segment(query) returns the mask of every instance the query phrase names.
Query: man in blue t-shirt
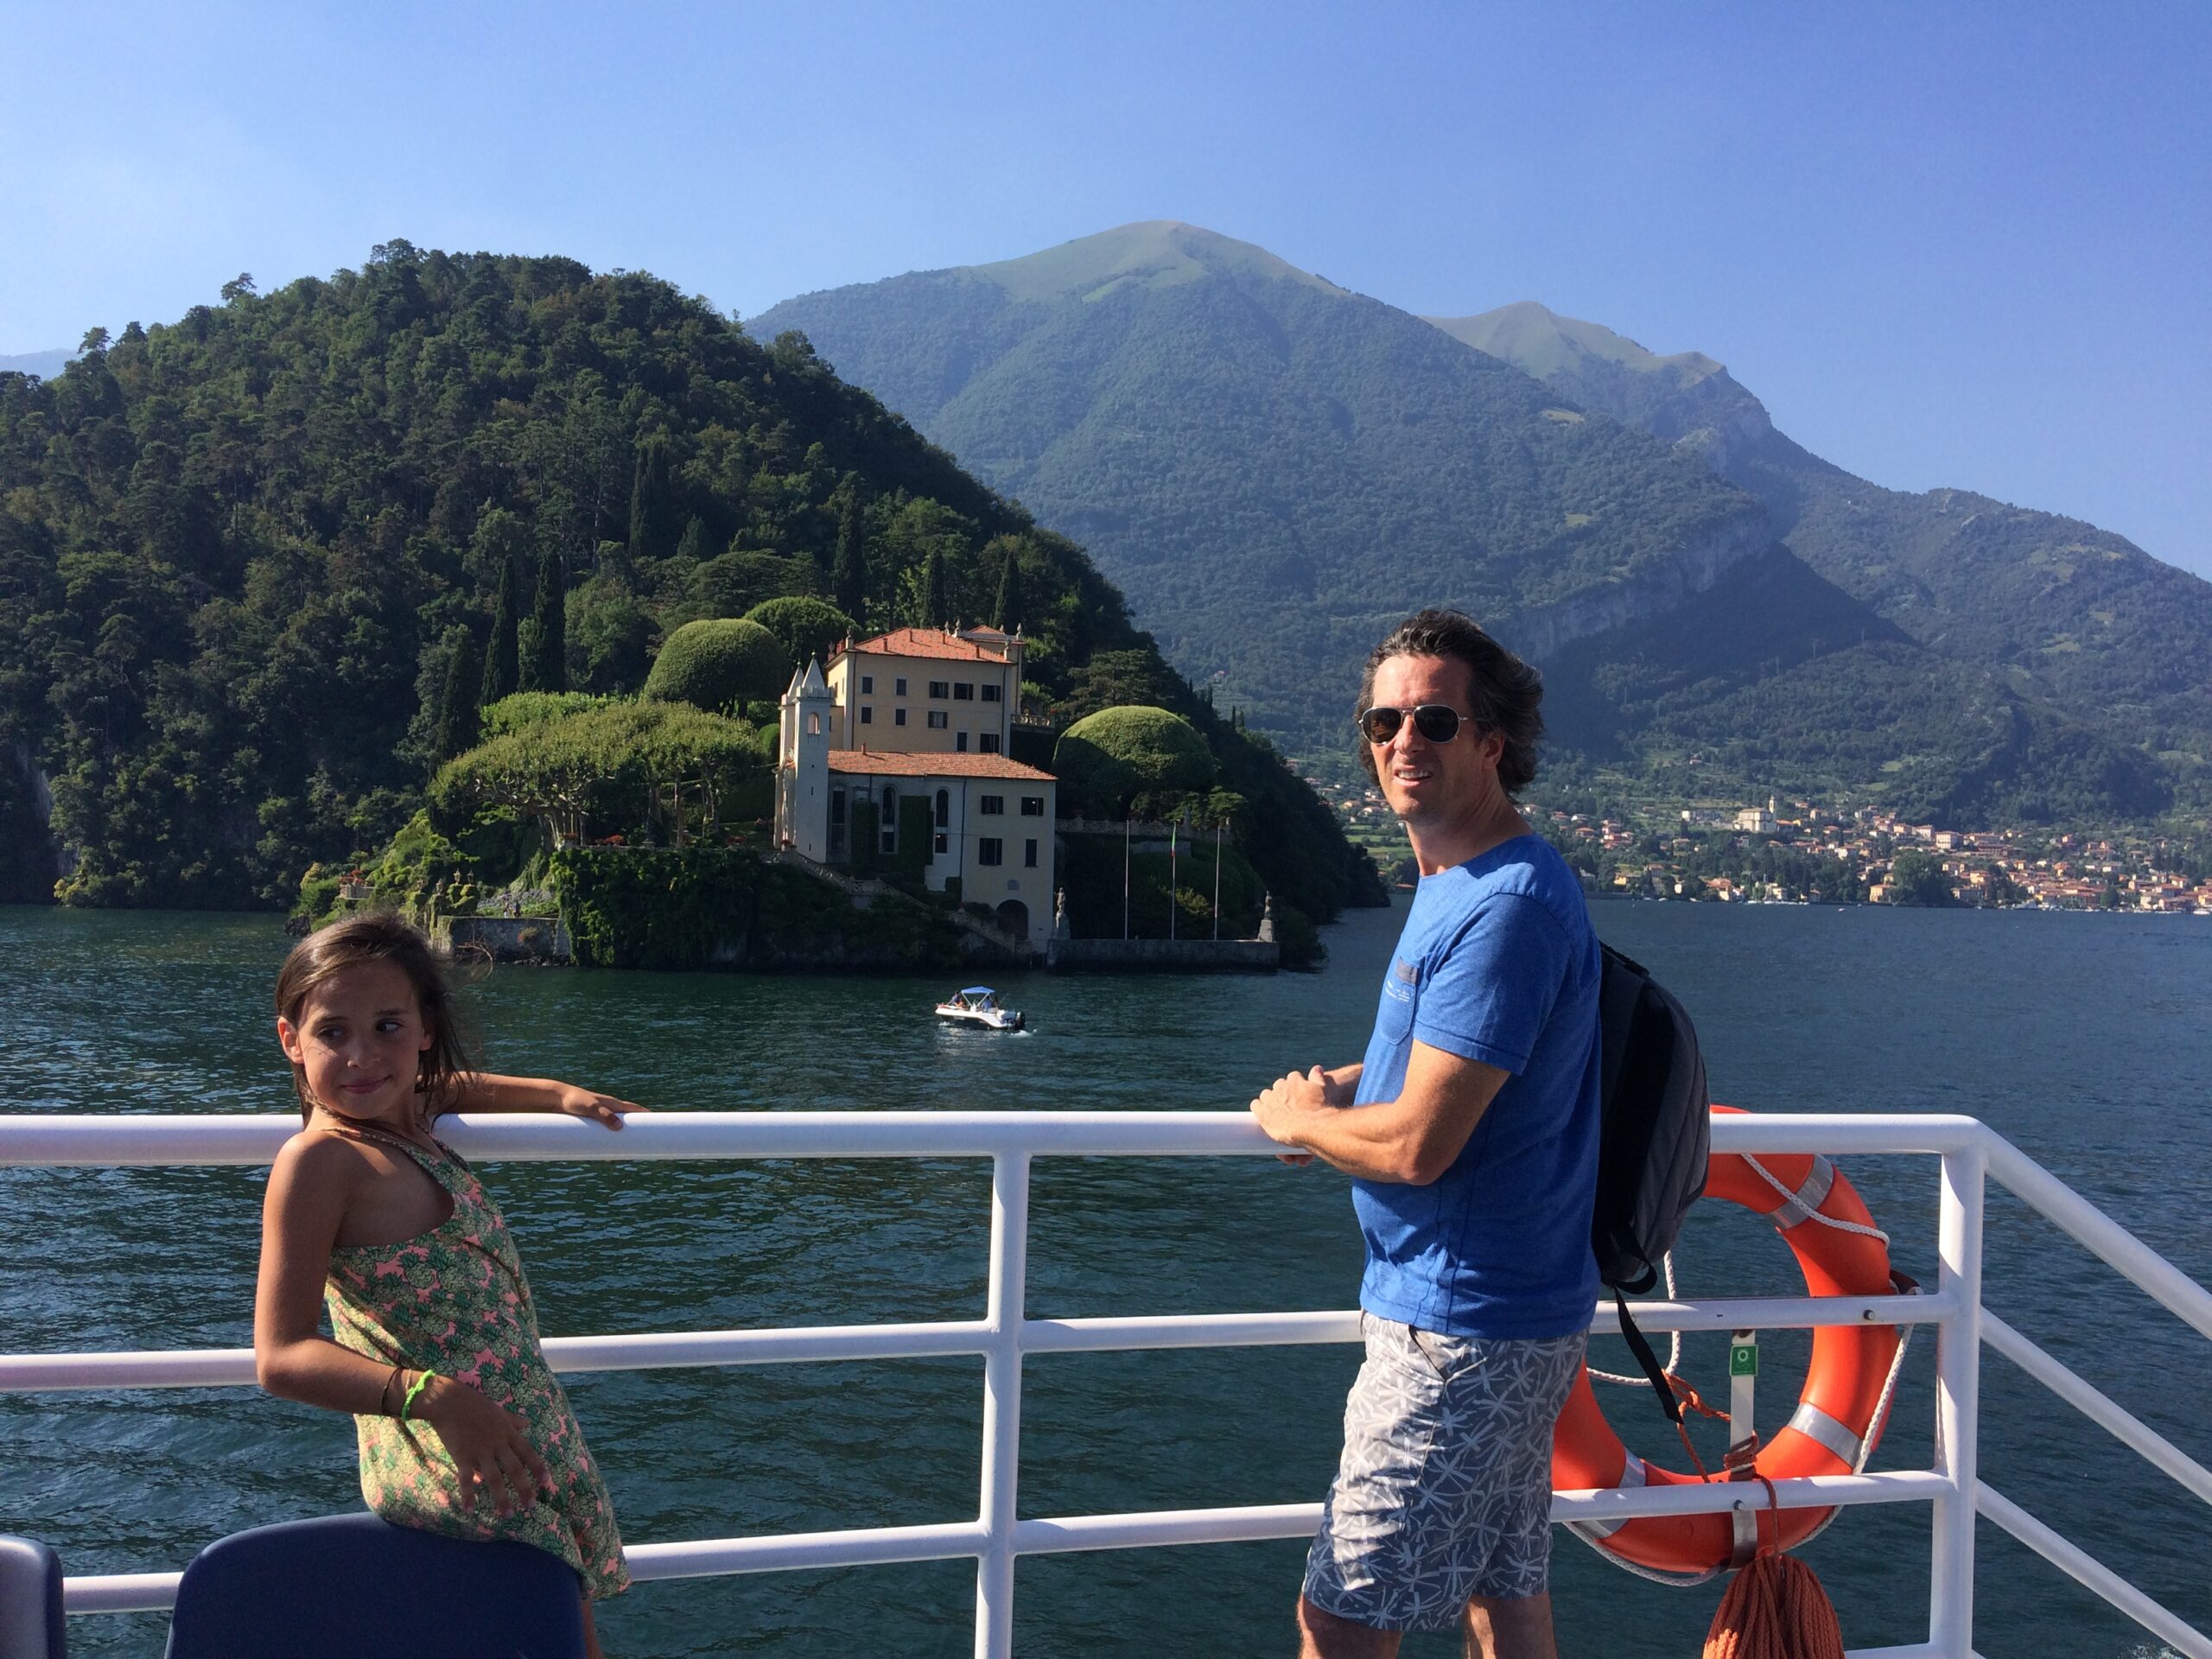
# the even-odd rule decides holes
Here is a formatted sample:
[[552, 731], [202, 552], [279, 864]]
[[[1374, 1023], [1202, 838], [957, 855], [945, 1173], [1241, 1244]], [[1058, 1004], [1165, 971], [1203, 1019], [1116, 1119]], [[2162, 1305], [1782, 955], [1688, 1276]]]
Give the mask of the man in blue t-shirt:
[[1250, 1103], [1268, 1135], [1350, 1173], [1368, 1260], [1361, 1292], [1366, 1357], [1347, 1402], [1344, 1456], [1311, 1554], [1298, 1613], [1304, 1656], [1393, 1656], [1404, 1630], [1465, 1627], [1469, 1650], [1492, 1659], [1555, 1659], [1548, 1585], [1551, 1432], [1580, 1364], [1599, 1282], [1590, 1243], [1599, 1129], [1599, 947], [1575, 875], [1522, 817], [1514, 798], [1535, 775], [1541, 690], [1539, 676], [1459, 612], [1426, 611], [1404, 622], [1370, 658], [1357, 715], [1365, 764], [1408, 830], [1421, 879], [1382, 991], [1373, 1034], [1360, 1063], [1285, 1076]]

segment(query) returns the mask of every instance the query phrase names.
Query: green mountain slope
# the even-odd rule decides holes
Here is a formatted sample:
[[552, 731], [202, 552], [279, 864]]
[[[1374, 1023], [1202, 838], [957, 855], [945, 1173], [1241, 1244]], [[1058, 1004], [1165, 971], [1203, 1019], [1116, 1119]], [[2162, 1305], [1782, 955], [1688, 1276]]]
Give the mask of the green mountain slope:
[[305, 866], [380, 842], [416, 809], [445, 735], [455, 658], [481, 664], [501, 584], [564, 619], [565, 652], [520, 654], [584, 690], [633, 692], [665, 632], [782, 594], [829, 594], [869, 626], [978, 618], [1003, 604], [1032, 640], [1030, 700], [1083, 713], [1135, 681], [1194, 716], [1268, 836], [1248, 851], [1278, 893], [1318, 918], [1370, 894], [1373, 877], [1312, 794], [1261, 744], [1208, 715], [1077, 546], [1038, 526], [798, 344], [767, 349], [707, 306], [644, 274], [596, 276], [572, 260], [435, 253], [392, 242], [364, 267], [258, 296], [237, 286], [171, 325], [99, 335], [53, 381], [0, 373], [0, 897], [93, 903], [219, 906], [287, 902]]
[[1867, 482], [1811, 454], [1777, 430], [1760, 401], [1701, 353], [1660, 357], [1605, 328], [1525, 302], [1465, 318], [1429, 320], [1452, 336], [1521, 366], [1584, 408], [1612, 415], [1692, 452], [1767, 504], [1791, 550], [1815, 569], [1932, 651], [2102, 728], [2123, 747], [2140, 747], [2195, 778], [2212, 752], [2212, 583], [2161, 563], [2120, 537], [2071, 518], [2023, 509], [1962, 490], [1898, 493]]
[[1757, 503], [1623, 423], [1579, 417], [1527, 376], [1443, 340], [1414, 317], [1297, 271], [1257, 250], [1185, 225], [1132, 226], [1008, 264], [912, 276], [785, 302], [752, 323], [765, 336], [790, 327], [1045, 521], [1084, 541], [1179, 667], [1202, 683], [1219, 676], [1295, 745], [1338, 744], [1352, 685], [1348, 671], [1385, 624], [1418, 604], [1444, 600], [1497, 619], [1547, 612], [1558, 629], [1575, 603], [1594, 596], [1680, 592], [1770, 539]]
[[[2112, 746], [2044, 706], [2042, 687], [1959, 675], [1843, 582], [1821, 577], [1779, 545], [1763, 502], [1716, 478], [1700, 435], [1732, 434], [1753, 400], [1708, 358], [1658, 359], [1594, 326], [1567, 329], [1535, 306], [1483, 318], [1471, 352], [1422, 321], [1298, 270], [1263, 251], [1184, 224], [1128, 226], [1019, 260], [899, 277], [788, 300], [753, 321], [760, 335], [799, 330], [835, 364], [1046, 522], [1083, 539], [1183, 671], [1243, 702], [1296, 751], [1325, 764], [1348, 753], [1344, 721], [1363, 655], [1389, 624], [1422, 603], [1462, 605], [1547, 666], [1560, 764], [1680, 783], [1678, 756], [1699, 753], [1698, 794], [1796, 785], [1907, 799], [2031, 799], [2005, 767], [2027, 762], [2019, 746], [1964, 744], [1937, 730], [1929, 687], [2005, 709], [2005, 723], [2068, 733], [2101, 755]], [[1848, 742], [1809, 719], [1826, 656], [1850, 654], [1850, 703], [1834, 720], [1865, 721], [1872, 736]], [[2107, 793], [2066, 791], [2092, 811], [2158, 810], [2166, 780], [2120, 766]], [[1777, 744], [1740, 742], [1744, 698], [1769, 679], [1793, 734]], [[1503, 353], [1550, 375], [1550, 386], [1505, 362]]]

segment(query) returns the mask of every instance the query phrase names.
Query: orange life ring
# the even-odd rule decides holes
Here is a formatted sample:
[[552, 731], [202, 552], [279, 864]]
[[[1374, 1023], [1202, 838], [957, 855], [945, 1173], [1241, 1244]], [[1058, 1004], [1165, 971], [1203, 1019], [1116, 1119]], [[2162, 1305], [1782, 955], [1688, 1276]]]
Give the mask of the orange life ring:
[[[1764, 1179], [1745, 1155], [1710, 1154], [1706, 1195], [1724, 1198], [1770, 1217], [1800, 1263], [1810, 1296], [1860, 1296], [1891, 1294], [1895, 1287], [1883, 1237], [1816, 1223], [1814, 1214], [1872, 1230], [1872, 1216], [1847, 1179], [1827, 1159], [1810, 1154], [1758, 1154], [1757, 1161], [1774, 1180]], [[1901, 1338], [1897, 1327], [1855, 1325], [1816, 1327], [1807, 1380], [1796, 1414], [1757, 1454], [1756, 1471], [1770, 1478], [1855, 1473], [1885, 1425], [1876, 1421]], [[1598, 1405], [1586, 1368], [1577, 1378], [1555, 1428], [1552, 1480], [1556, 1491], [1698, 1484], [1700, 1478], [1643, 1461], [1628, 1452]], [[1599, 1548], [1643, 1567], [1673, 1573], [1704, 1573], [1728, 1567], [1738, 1554], [1737, 1527], [1727, 1513], [1572, 1523], [1573, 1530]], [[1791, 1509], [1781, 1511], [1779, 1548], [1792, 1548], [1823, 1525], [1834, 1510]]]

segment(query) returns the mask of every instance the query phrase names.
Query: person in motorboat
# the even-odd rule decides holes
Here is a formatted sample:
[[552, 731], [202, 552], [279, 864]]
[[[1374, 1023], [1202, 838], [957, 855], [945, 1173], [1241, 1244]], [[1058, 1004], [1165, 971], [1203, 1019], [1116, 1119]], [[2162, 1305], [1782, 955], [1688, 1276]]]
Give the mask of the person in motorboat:
[[962, 989], [935, 1007], [937, 1015], [956, 1023], [1001, 1031], [1021, 1031], [1025, 1021], [1022, 1011], [1005, 1008], [997, 1002], [995, 991], [987, 987], [971, 987]]
[[1323, 1659], [1396, 1654], [1403, 1630], [1459, 1628], [1485, 1659], [1555, 1659], [1548, 1583], [1552, 1429], [1580, 1367], [1599, 1280], [1590, 1241], [1599, 1151], [1600, 950], [1574, 874], [1522, 816], [1514, 798], [1535, 777], [1541, 689], [1538, 676], [1463, 614], [1432, 609], [1404, 622], [1370, 657], [1358, 705], [1363, 762], [1406, 826], [1421, 878], [1379, 998], [1377, 1019], [1362, 1062], [1287, 1074], [1250, 1103], [1268, 1136], [1351, 1173], [1368, 1260], [1361, 1292], [1366, 1357], [1347, 1402], [1344, 1445], [1297, 1606], [1301, 1654]]
[[[257, 1376], [269, 1393], [356, 1415], [361, 1492], [371, 1510], [395, 1523], [467, 1538], [517, 1538], [560, 1556], [578, 1575], [589, 1653], [600, 1654], [589, 1604], [625, 1589], [630, 1580], [608, 1494], [564, 1395], [543, 1357], [531, 1291], [503, 1218], [469, 1166], [432, 1133], [435, 1117], [447, 1111], [548, 1111], [582, 1117], [618, 1130], [632, 1104], [561, 1082], [483, 1074], [469, 1067], [439, 966], [423, 935], [395, 917], [375, 915], [340, 921], [303, 939], [285, 959], [276, 986], [277, 1039], [291, 1065], [304, 1126], [277, 1154], [267, 1188], [255, 1318]], [[327, 1306], [335, 1340], [318, 1334], [318, 1313]]]

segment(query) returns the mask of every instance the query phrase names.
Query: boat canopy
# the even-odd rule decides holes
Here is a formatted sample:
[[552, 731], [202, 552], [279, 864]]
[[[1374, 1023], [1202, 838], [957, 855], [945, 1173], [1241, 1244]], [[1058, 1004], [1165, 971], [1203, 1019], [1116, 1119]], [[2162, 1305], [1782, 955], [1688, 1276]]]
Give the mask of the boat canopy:
[[979, 987], [964, 988], [957, 994], [963, 996], [983, 995], [988, 996], [995, 995], [991, 987]]

